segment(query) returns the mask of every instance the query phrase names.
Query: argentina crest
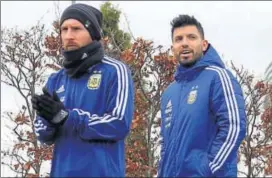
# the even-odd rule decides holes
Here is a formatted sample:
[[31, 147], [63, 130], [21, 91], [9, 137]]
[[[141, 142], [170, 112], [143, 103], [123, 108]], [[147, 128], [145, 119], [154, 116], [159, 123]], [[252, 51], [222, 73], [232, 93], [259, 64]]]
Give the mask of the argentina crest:
[[88, 89], [94, 90], [92, 89], [98, 89], [100, 85], [102, 77], [102, 74], [100, 73], [95, 73], [91, 75], [88, 81], [87, 85]]
[[193, 90], [189, 93], [187, 101], [188, 104], [193, 104], [195, 101], [197, 97], [197, 90]]

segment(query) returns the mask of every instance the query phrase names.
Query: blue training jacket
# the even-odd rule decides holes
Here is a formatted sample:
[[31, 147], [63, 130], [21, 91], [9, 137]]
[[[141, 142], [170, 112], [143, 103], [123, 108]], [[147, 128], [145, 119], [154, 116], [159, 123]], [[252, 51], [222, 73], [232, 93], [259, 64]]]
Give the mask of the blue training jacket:
[[187, 69], [179, 65], [175, 74], [175, 81], [169, 85], [162, 95], [161, 106], [162, 121], [161, 128], [162, 141], [161, 154], [158, 177], [163, 177], [237, 177], [237, 151], [241, 142], [245, 136], [246, 128], [245, 102], [243, 96], [240, 85], [231, 73], [225, 67], [219, 56], [213, 47], [210, 44], [208, 49], [202, 58], [192, 67]]
[[35, 129], [38, 139], [43, 143], [50, 144], [54, 143], [54, 151], [51, 170], [51, 177], [100, 177], [102, 176], [125, 177], [125, 157], [124, 138], [128, 135], [133, 116], [134, 104], [133, 82], [130, 71], [126, 65], [119, 61], [105, 56], [101, 63], [95, 65], [90, 68], [87, 74], [78, 79], [72, 79], [68, 77], [63, 69], [56, 73], [50, 76], [46, 85], [50, 93], [56, 91], [60, 99], [64, 104], [65, 108], [69, 110], [69, 116], [63, 126], [57, 129], [41, 117], [37, 117], [35, 121]]

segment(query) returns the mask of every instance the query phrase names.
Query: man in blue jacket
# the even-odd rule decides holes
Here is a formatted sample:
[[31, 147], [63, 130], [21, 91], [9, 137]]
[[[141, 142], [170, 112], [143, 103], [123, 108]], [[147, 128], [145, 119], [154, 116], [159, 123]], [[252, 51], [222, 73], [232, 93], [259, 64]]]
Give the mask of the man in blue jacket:
[[48, 80], [42, 95], [35, 95], [32, 99], [33, 108], [36, 109], [37, 117], [34, 124], [37, 137], [42, 143], [50, 144], [54, 144], [54, 151], [51, 170], [51, 177], [119, 177], [125, 177], [125, 156], [124, 139], [128, 135], [133, 114], [134, 105], [133, 98], [133, 83], [130, 71], [126, 65], [119, 61], [105, 56], [101, 42], [101, 28], [102, 16], [101, 12], [90, 6], [83, 4], [73, 4], [66, 9], [61, 16], [60, 23], [61, 40], [63, 47], [63, 52], [64, 58], [63, 69], [51, 75]]
[[204, 38], [204, 32], [200, 23], [193, 17], [186, 15], [180, 15], [172, 20], [172, 53], [179, 62], [175, 75], [175, 79], [164, 92], [161, 99], [161, 112], [162, 116], [161, 131], [162, 138], [161, 157], [158, 176], [161, 177], [237, 177], [237, 153], [240, 143], [244, 139], [246, 130], [246, 124], [245, 103], [240, 85], [231, 73], [225, 68], [223, 63], [216, 51]]

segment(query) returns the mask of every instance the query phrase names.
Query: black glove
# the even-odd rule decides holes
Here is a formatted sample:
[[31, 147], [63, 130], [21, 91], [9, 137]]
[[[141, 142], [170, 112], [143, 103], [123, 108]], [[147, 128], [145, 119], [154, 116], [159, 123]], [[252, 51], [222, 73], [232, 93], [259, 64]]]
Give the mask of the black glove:
[[[39, 106], [40, 95], [35, 94], [34, 97], [31, 98], [32, 105], [33, 109], [37, 111], [38, 112], [39, 112], [43, 109]], [[47, 95], [48, 97], [52, 97], [51, 96], [45, 87], [43, 89], [44, 94], [42, 95]]]
[[55, 91], [53, 92], [53, 96], [51, 96], [46, 88], [44, 86], [43, 91], [44, 95], [35, 95], [32, 99], [33, 108], [37, 111], [37, 114], [50, 122], [56, 125], [61, 125], [64, 123], [68, 116], [68, 113], [65, 108], [63, 104], [58, 97]]

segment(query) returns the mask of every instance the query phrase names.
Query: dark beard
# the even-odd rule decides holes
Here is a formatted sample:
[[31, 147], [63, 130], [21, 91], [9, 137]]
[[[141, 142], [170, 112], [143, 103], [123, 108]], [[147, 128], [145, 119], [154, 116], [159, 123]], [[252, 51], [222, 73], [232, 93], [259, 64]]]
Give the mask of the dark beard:
[[180, 63], [183, 67], [188, 68], [193, 67], [191, 66], [195, 65], [195, 63], [199, 60], [195, 60], [193, 61], [188, 63], [184, 63], [186, 64], [180, 62]]
[[190, 61], [186, 63], [179, 62], [180, 64], [181, 65], [185, 68], [190, 68], [196, 64], [201, 58], [203, 55], [202, 53], [201, 55], [194, 60], [192, 61]]

